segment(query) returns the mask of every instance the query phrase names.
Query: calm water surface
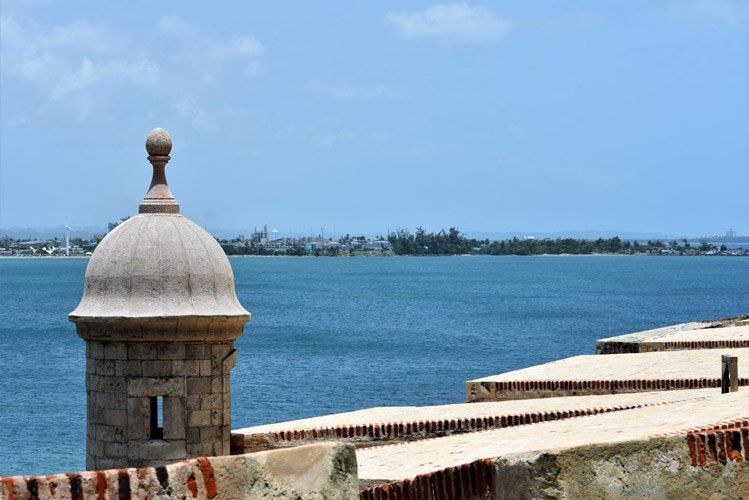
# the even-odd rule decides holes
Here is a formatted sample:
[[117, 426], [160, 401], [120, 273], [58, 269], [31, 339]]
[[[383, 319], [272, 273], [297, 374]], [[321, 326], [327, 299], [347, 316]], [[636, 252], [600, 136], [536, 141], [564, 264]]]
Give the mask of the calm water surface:
[[[421, 405], [463, 401], [465, 380], [573, 355], [594, 352], [594, 339], [674, 323], [749, 313], [749, 258], [559, 257], [397, 257], [386, 258], [232, 258], [239, 299], [255, 316], [238, 342], [239, 358], [232, 377], [233, 427], [243, 426], [382, 405]], [[80, 299], [86, 259], [0, 259], [0, 429], [0, 475], [60, 472], [84, 469], [85, 425], [84, 346], [66, 317]]]

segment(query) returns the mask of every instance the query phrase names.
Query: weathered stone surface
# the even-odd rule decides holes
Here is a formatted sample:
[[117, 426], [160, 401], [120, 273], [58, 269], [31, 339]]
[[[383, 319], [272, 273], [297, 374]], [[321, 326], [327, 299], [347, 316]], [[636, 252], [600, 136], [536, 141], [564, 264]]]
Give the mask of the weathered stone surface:
[[[34, 477], [24, 476], [0, 478], [0, 500], [38, 498], [42, 500], [79, 498], [83, 499], [110, 498], [192, 498], [223, 500], [259, 499], [340, 500], [353, 500], [359, 497], [355, 454], [352, 446], [339, 444], [332, 445], [318, 444], [293, 449], [215, 458], [199, 458], [171, 464], [159, 469], [149, 468], [139, 469], [105, 470]], [[112, 467], [115, 463], [112, 459], [103, 458], [96, 461], [103, 467]], [[112, 452], [119, 453], [121, 448], [112, 448]]]
[[749, 316], [712, 321], [686, 323], [602, 339], [596, 341], [596, 349], [598, 354], [632, 353], [671, 350], [732, 348], [749, 347]]
[[739, 385], [749, 385], [749, 348], [738, 349], [710, 349], [622, 354], [576, 356], [531, 367], [468, 381], [466, 385], [466, 397], [468, 402], [515, 399], [528, 399], [560, 396], [619, 393], [716, 387], [720, 387], [720, 372], [721, 356], [728, 353], [739, 357]]
[[576, 396], [527, 400], [515, 400], [416, 407], [412, 406], [372, 408], [287, 422], [263, 425], [234, 430], [232, 443], [236, 453], [248, 452], [292, 446], [319, 441], [345, 441], [361, 446], [401, 441], [409, 441], [528, 424], [666, 403], [701, 398], [715, 393], [714, 389], [688, 390], [634, 393], [610, 395]]
[[711, 396], [693, 400], [580, 418], [436, 439], [401, 445], [359, 449], [357, 455], [363, 500], [393, 500], [403, 498], [421, 498], [436, 485], [439, 491], [436, 498], [489, 498], [502, 499], [531, 498], [743, 498], [743, 492], [749, 491], [749, 400], [744, 389], [741, 398], [735, 393]]
[[[241, 335], [250, 315], [237, 300], [232, 269], [221, 247], [211, 235], [191, 221], [179, 215], [179, 207], [167, 184], [165, 170], [171, 149], [171, 137], [162, 129], [155, 129], [149, 134], [146, 144], [153, 173], [148, 191], [139, 207], [139, 214], [122, 223], [100, 242], [88, 263], [84, 280], [83, 298], [68, 318], [75, 324], [78, 335], [86, 341], [87, 435], [87, 467], [116, 467], [160, 463], [167, 459], [187, 458], [189, 453], [208, 455], [229, 450], [230, 400], [229, 371], [237, 358], [232, 342]], [[201, 438], [200, 429], [215, 428], [212, 439]], [[106, 443], [127, 443], [128, 453], [122, 454], [122, 447]]]

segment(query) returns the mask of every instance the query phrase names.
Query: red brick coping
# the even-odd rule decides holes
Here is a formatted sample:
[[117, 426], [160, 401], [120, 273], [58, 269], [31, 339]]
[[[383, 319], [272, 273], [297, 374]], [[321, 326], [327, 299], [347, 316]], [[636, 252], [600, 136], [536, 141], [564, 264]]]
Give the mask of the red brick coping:
[[244, 435], [248, 441], [261, 439], [270, 445], [276, 445], [280, 447], [293, 446], [304, 442], [317, 440], [360, 441], [414, 440], [438, 437], [454, 434], [480, 431], [563, 419], [666, 404], [671, 402], [658, 402], [558, 411], [549, 411], [500, 415], [468, 418], [404, 422], [384, 422], [379, 424], [338, 426], [288, 430], [254, 435]]
[[8, 500], [37, 499], [68, 499], [72, 500], [150, 498], [159, 495], [177, 498], [206, 498], [211, 499], [217, 496], [217, 485], [212, 464], [208, 458], [199, 457], [186, 461], [159, 467], [119, 469], [40, 476], [23, 476], [5, 477], [0, 479], [0, 498]]
[[[584, 391], [610, 393], [689, 389], [710, 388], [716, 388], [721, 386], [721, 378], [695, 378], [693, 379], [643, 379], [621, 380], [587, 380], [571, 381], [549, 380], [528, 380], [488, 382], [469, 382], [469, 389], [472, 384], [479, 385], [489, 391], [493, 390], [497, 393], [536, 391], [548, 391], [555, 394], [560, 391]], [[749, 385], [749, 378], [740, 377], [738, 383], [741, 387]], [[536, 395], [533, 397], [543, 397], [543, 395]]]
[[[381, 485], [360, 490], [360, 500], [418, 500], [426, 498], [434, 500], [455, 500], [479, 498], [490, 498], [494, 488], [496, 458], [485, 458], [458, 466], [446, 468], [429, 473], [418, 475], [413, 478], [389, 482]], [[729, 460], [739, 463], [749, 461], [749, 420], [739, 419], [697, 429], [653, 436], [652, 439], [686, 435], [685, 443], [688, 447], [692, 467], [708, 467], [712, 464], [726, 465]]]
[[672, 341], [643, 340], [637, 341], [598, 341], [596, 346], [598, 354], [636, 353], [643, 352], [704, 349], [739, 348], [749, 347], [749, 339], [732, 340], [728, 339], [722, 340], [694, 340]]
[[424, 499], [441, 500], [484, 498], [490, 498], [494, 488], [494, 468], [495, 458], [477, 460], [471, 463], [439, 470], [431, 473], [419, 475], [411, 479], [390, 482], [379, 486], [360, 490], [360, 500], [420, 500]]

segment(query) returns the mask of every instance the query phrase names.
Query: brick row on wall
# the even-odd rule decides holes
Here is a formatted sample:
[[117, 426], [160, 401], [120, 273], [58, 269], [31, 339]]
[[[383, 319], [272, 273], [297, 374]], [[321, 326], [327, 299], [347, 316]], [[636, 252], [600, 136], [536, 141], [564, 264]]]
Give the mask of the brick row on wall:
[[38, 499], [57, 499], [66, 500], [150, 498], [157, 496], [166, 496], [170, 498], [214, 498], [217, 494], [217, 485], [214, 470], [209, 458], [200, 457], [191, 460], [161, 467], [118, 469], [43, 476], [18, 476], [1, 478], [0, 499], [7, 500]]
[[674, 341], [662, 343], [663, 349], [664, 350], [704, 349], [727, 348], [738, 348], [749, 347], [749, 339], [741, 339], [737, 340], [713, 340], [691, 341]]
[[729, 460], [738, 463], [749, 461], [749, 424], [744, 426], [731, 429], [719, 430], [711, 430], [704, 432], [690, 432], [686, 438], [692, 465], [694, 467], [708, 467], [712, 464], [726, 465]]
[[[662, 379], [599, 380], [582, 380], [570, 381], [548, 380], [529, 380], [486, 382], [469, 382], [467, 386], [468, 402], [496, 400], [507, 400], [575, 395], [611, 394], [650, 391], [709, 388], [716, 388], [721, 386], [721, 378]], [[749, 378], [740, 377], [738, 383], [741, 386], [749, 385]]]
[[[262, 446], [268, 448], [297, 445], [306, 442], [318, 440], [340, 440], [358, 442], [401, 440], [414, 440], [460, 433], [470, 432], [543, 422], [650, 406], [663, 403], [644, 403], [618, 406], [557, 411], [549, 411], [457, 419], [404, 422], [384, 422], [379, 424], [338, 426], [288, 430], [258, 435], [247, 436], [246, 443], [249, 448], [262, 442]], [[255, 451], [246, 448], [245, 451]]]
[[[436, 500], [457, 500], [481, 498], [492, 498], [497, 476], [497, 458], [489, 458], [416, 476], [414, 478], [394, 481], [360, 490], [360, 500], [419, 500], [425, 498]], [[716, 424], [700, 430], [686, 433], [686, 443], [688, 447], [692, 467], [725, 466], [729, 461], [740, 463], [749, 461], [749, 422], [744, 418]], [[653, 436], [652, 439], [675, 435], [684, 436], [686, 432], [681, 431], [661, 436]]]
[[438, 500], [480, 498], [490, 498], [494, 488], [494, 459], [481, 459], [470, 463], [439, 470], [432, 473], [419, 475], [411, 479], [391, 482], [379, 486], [360, 490], [360, 500], [418, 500], [427, 499]]
[[749, 339], [725, 339], [723, 340], [692, 340], [659, 342], [655, 341], [651, 342], [647, 341], [635, 342], [598, 342], [596, 348], [598, 354], [610, 354], [631, 353], [680, 350], [703, 349], [738, 348], [749, 347]]

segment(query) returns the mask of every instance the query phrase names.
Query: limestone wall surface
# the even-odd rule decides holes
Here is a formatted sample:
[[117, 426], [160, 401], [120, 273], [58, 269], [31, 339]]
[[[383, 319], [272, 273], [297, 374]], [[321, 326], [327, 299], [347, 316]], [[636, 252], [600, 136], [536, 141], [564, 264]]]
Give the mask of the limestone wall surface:
[[[232, 342], [213, 343], [143, 342], [133, 343], [88, 341], [86, 373], [87, 401], [87, 468], [91, 470], [162, 465], [190, 457], [228, 455], [230, 438], [230, 380], [229, 371], [233, 365]], [[154, 440], [150, 434], [151, 397], [163, 396], [163, 437]]]
[[690, 433], [683, 435], [619, 443], [580, 447], [567, 450], [517, 454], [498, 458], [479, 459], [469, 463], [362, 489], [359, 496], [363, 500], [429, 499], [438, 500], [569, 498], [604, 499], [617, 498], [749, 498], [749, 426], [737, 428]]
[[410, 441], [569, 418], [700, 398], [714, 393], [715, 389], [696, 389], [692, 390], [647, 392], [610, 395], [576, 396], [525, 400], [513, 400], [415, 407], [380, 407], [280, 423], [256, 426], [232, 431], [232, 454], [295, 446], [314, 442], [329, 441], [350, 442], [360, 447]]
[[719, 320], [678, 324], [650, 330], [600, 339], [596, 343], [596, 354], [607, 354], [630, 353], [694, 349], [708, 349], [749, 347], [749, 316], [738, 317]]
[[357, 498], [358, 492], [356, 458], [353, 446], [342, 444], [316, 444], [297, 448], [242, 455], [207, 458], [202, 457], [160, 467], [117, 469], [42, 476], [21, 476], [0, 478], [0, 500], [83, 500], [94, 499], [101, 500], [138, 498], [239, 500], [244, 499], [318, 499], [345, 500]]
[[511, 400], [581, 395], [630, 393], [634, 392], [721, 387], [721, 355], [728, 354], [738, 357], [739, 385], [749, 385], [749, 348], [733, 349], [710, 349], [621, 354], [576, 356], [526, 368], [472, 380], [466, 383], [466, 402]]
[[713, 395], [676, 402], [548, 422], [542, 422], [472, 433], [460, 434], [408, 443], [357, 449], [357, 458], [360, 480], [387, 482], [413, 478], [419, 475], [471, 463], [484, 458], [498, 458], [525, 453], [547, 453], [588, 446], [600, 446], [677, 435], [685, 435], [689, 432], [749, 426], [749, 389], [741, 389], [737, 392], [722, 394], [718, 388]]

